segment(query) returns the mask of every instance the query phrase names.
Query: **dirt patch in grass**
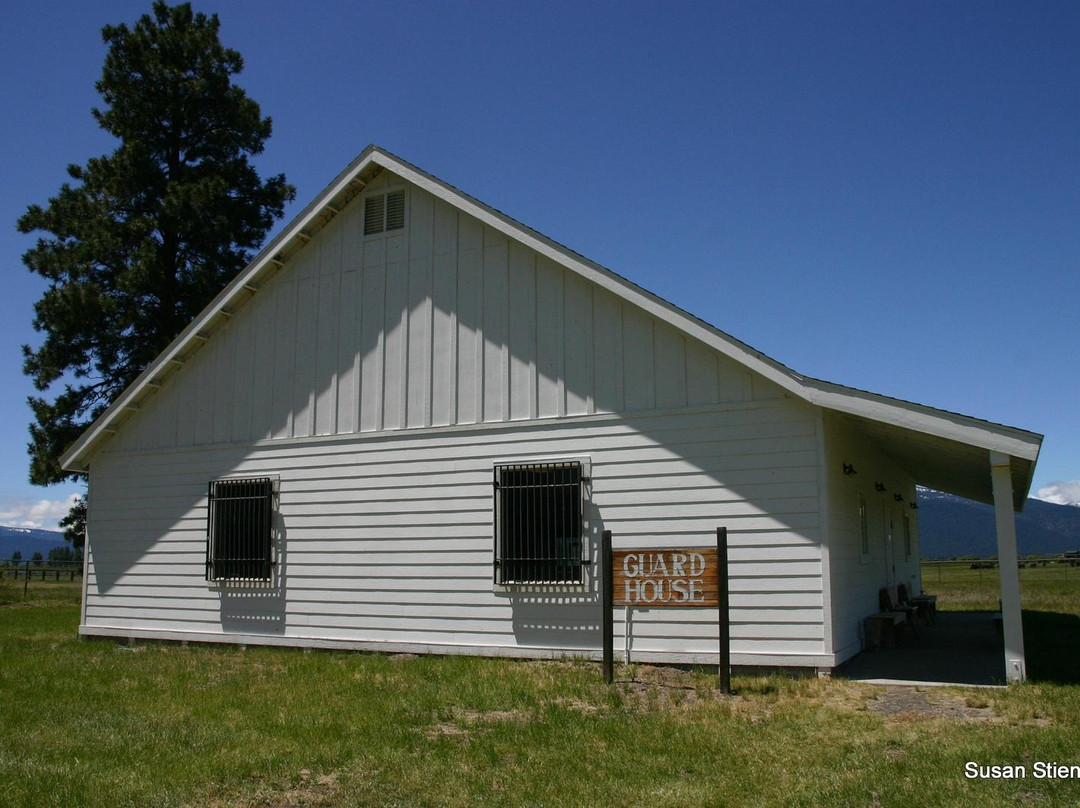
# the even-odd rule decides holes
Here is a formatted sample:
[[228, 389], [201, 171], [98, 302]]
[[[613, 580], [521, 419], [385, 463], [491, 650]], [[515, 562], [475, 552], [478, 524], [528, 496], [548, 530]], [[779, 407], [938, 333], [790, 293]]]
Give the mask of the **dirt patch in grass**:
[[[624, 704], [642, 711], [685, 710], [692, 712], [695, 706], [711, 702], [753, 723], [765, 720], [786, 704], [800, 704], [831, 708], [844, 712], [864, 712], [883, 717], [891, 723], [931, 720], [962, 722], [1016, 723], [994, 709], [995, 698], [979, 693], [907, 686], [873, 687], [832, 679], [776, 677], [767, 676], [738, 679], [733, 695], [722, 695], [711, 677], [674, 667], [638, 665], [620, 669], [615, 683]], [[1047, 719], [1041, 717], [1027, 723], [1048, 725]]]
[[990, 722], [1002, 720], [984, 700], [954, 693], [913, 687], [887, 687], [879, 690], [875, 697], [867, 700], [865, 709], [870, 713], [885, 716], [893, 721], [900, 722], [924, 719], [944, 719], [967, 722]]
[[671, 709], [691, 706], [700, 700], [699, 685], [690, 671], [672, 667], [661, 666], [635, 665], [620, 671], [624, 676], [615, 680], [620, 693], [628, 703], [644, 709]]

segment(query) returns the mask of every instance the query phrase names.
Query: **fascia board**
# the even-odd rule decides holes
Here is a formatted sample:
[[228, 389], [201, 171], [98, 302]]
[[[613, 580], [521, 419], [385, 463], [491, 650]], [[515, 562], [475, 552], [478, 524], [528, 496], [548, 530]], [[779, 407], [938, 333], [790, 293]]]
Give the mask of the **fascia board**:
[[1043, 436], [1035, 433], [909, 402], [894, 399], [818, 380], [806, 379], [805, 383], [812, 403], [825, 408], [920, 432], [1030, 461], [1033, 465], [1038, 458]]

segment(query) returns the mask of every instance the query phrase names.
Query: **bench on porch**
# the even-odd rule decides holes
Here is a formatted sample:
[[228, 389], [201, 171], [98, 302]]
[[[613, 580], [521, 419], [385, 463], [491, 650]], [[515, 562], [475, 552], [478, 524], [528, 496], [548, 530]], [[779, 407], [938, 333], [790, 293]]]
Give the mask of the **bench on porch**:
[[879, 590], [879, 613], [867, 616], [864, 620], [864, 630], [865, 648], [887, 648], [894, 647], [902, 631], [906, 628], [918, 635], [916, 620], [917, 607], [902, 604], [898, 606], [894, 588], [884, 587]]
[[907, 619], [907, 614], [900, 612], [882, 612], [867, 616], [864, 620], [864, 627], [865, 649], [894, 647], [899, 633]]
[[916, 609], [916, 616], [921, 618], [928, 627], [936, 623], [936, 608], [937, 596], [924, 594], [916, 596], [909, 596], [906, 587], [900, 583], [897, 587], [897, 598], [900, 606], [908, 606]]
[[901, 632], [908, 621], [908, 612], [893, 608], [887, 589], [883, 588], [879, 591], [879, 613], [870, 615], [864, 618], [864, 645], [865, 649], [882, 648], [890, 648], [896, 645]]

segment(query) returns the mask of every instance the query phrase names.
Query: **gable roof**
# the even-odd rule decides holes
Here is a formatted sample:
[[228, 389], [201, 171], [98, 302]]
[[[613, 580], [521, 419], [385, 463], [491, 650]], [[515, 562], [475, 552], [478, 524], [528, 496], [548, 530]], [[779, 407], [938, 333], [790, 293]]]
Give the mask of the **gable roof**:
[[[591, 282], [615, 294], [760, 375], [797, 398], [854, 419], [889, 450], [926, 469], [930, 479], [919, 480], [933, 486], [933, 478], [951, 484], [953, 492], [989, 501], [989, 451], [998, 452], [1012, 457], [1015, 498], [1018, 510], [1026, 497], [1043, 436], [1031, 432], [803, 376], [708, 323], [373, 144], [367, 147], [244, 268], [132, 383], [59, 459], [63, 469], [84, 472], [93, 453], [147, 397], [154, 394], [167, 376], [185, 363], [233, 313], [328, 223], [383, 170], [387, 170]], [[948, 470], [947, 453], [962, 447], [981, 450], [984, 484], [962, 484], [975, 469]], [[904, 446], [921, 442], [920, 452], [904, 452]]]

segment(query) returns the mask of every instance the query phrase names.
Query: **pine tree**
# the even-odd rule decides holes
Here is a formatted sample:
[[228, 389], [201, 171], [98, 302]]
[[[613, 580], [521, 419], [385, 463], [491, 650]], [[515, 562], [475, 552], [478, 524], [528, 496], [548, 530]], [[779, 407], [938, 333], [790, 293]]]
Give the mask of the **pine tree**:
[[71, 543], [74, 548], [81, 548], [85, 547], [87, 506], [86, 496], [76, 499], [67, 515], [59, 523], [59, 527], [62, 528], [65, 539]]
[[100, 126], [120, 141], [114, 152], [67, 168], [71, 179], [45, 207], [32, 204], [17, 223], [21, 233], [46, 233], [22, 256], [26, 266], [49, 281], [48, 289], [35, 305], [34, 327], [46, 335], [40, 347], [24, 346], [24, 370], [39, 391], [53, 396], [31, 396], [30, 481], [41, 486], [79, 477], [61, 470], [57, 459], [79, 435], [248, 261], [295, 191], [280, 174], [263, 181], [248, 159], [262, 152], [272, 122], [232, 79], [244, 66], [239, 53], [220, 44], [218, 16], [193, 13], [188, 3], [172, 7], [160, 0], [132, 28], [122, 24], [101, 30], [108, 50], [100, 80], [95, 84], [104, 105], [91, 111]]

